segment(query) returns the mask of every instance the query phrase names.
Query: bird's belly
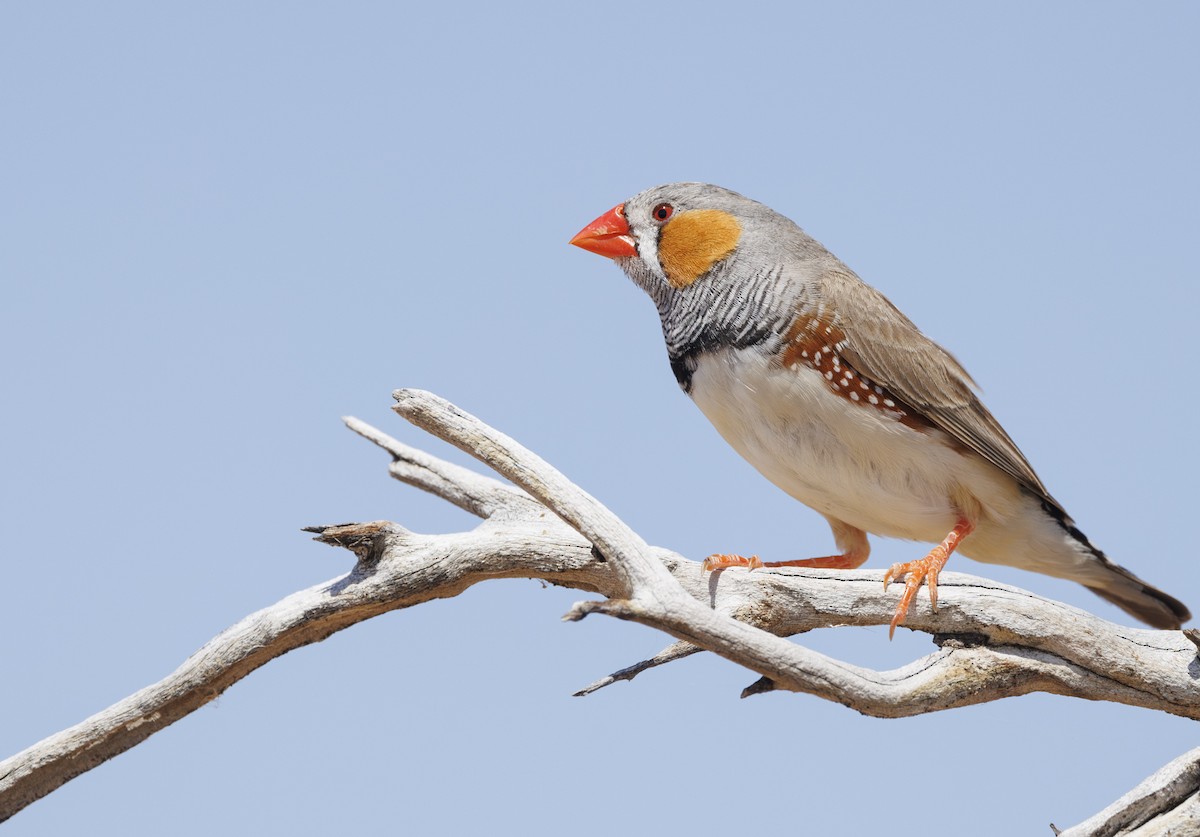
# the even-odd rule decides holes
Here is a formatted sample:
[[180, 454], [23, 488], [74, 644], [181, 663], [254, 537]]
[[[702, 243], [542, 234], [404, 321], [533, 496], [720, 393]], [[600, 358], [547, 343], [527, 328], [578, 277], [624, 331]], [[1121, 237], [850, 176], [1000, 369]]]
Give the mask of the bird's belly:
[[784, 369], [773, 363], [765, 353], [752, 349], [725, 349], [700, 356], [692, 381], [692, 398], [726, 440], [767, 478], [798, 500], [825, 515], [875, 534], [924, 541], [940, 541], [958, 518], [957, 498], [969, 495], [984, 501], [1014, 496], [1015, 485], [1004, 481], [997, 470], [975, 457], [963, 456], [938, 429], [916, 430], [901, 423], [893, 414], [835, 395], [819, 372], [806, 368]]

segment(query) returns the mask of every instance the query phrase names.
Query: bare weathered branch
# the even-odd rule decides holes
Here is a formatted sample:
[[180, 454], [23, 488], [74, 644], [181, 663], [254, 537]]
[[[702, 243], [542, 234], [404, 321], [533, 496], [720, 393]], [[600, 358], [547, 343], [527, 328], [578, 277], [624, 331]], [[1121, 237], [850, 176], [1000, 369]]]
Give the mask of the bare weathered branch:
[[389, 471], [394, 478], [435, 495], [479, 517], [487, 518], [500, 511], [520, 506], [527, 508], [532, 499], [512, 486], [433, 456], [403, 443], [357, 418], [350, 416], [342, 418], [347, 427], [391, 454], [393, 461]]
[[581, 691], [581, 695], [701, 649], [711, 650], [761, 675], [748, 694], [774, 689], [808, 692], [882, 718], [912, 715], [1036, 691], [1113, 701], [1200, 719], [1196, 647], [1183, 633], [1129, 629], [1012, 587], [956, 573], [943, 574], [937, 614], [924, 598], [912, 607], [906, 627], [934, 635], [941, 648], [895, 671], [877, 672], [832, 659], [783, 638], [826, 626], [888, 624], [896, 597], [882, 588], [882, 572], [781, 569], [703, 573], [697, 563], [647, 544], [604, 506], [521, 445], [433, 394], [401, 389], [396, 410], [417, 425], [467, 451], [515, 483], [515, 487], [418, 451], [353, 418], [347, 426], [390, 453], [390, 474], [484, 518], [474, 531], [443, 535], [419, 535], [389, 522], [313, 527], [318, 540], [351, 550], [359, 560], [348, 573], [290, 596], [246, 618], [214, 638], [163, 680], [0, 763], [0, 820], [198, 708], [271, 659], [381, 613], [455, 595], [481, 580], [515, 577], [538, 578], [605, 597], [575, 606], [572, 617], [603, 613], [657, 627], [679, 640], [654, 658], [618, 672]]
[[518, 485], [554, 512], [605, 556], [614, 558], [613, 568], [623, 588], [617, 595], [633, 594], [665, 596], [686, 607], [694, 603], [674, 584], [661, 564], [650, 557], [648, 545], [636, 534], [598, 501], [570, 481], [541, 458], [507, 436], [434, 394], [419, 390], [403, 389], [393, 393], [398, 413], [416, 425], [469, 453]]
[[1057, 833], [1062, 837], [1176, 837], [1200, 833], [1200, 747], [1185, 753], [1156, 772], [1111, 805], [1082, 823]]

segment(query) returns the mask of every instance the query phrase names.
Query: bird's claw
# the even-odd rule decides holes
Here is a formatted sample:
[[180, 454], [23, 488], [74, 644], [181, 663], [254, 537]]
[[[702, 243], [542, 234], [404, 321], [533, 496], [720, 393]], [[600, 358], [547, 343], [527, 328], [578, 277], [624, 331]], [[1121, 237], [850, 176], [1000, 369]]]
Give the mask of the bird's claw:
[[936, 612], [937, 606], [937, 589], [938, 575], [948, 556], [940, 555], [940, 545], [922, 560], [894, 564], [885, 572], [884, 581], [885, 590], [891, 581], [906, 575], [904, 592], [892, 618], [889, 628], [889, 639], [893, 637], [895, 629], [906, 618], [908, 610], [916, 595], [923, 581], [928, 585], [932, 609]]
[[745, 567], [751, 570], [764, 567], [764, 563], [755, 555], [748, 557], [731, 554], [713, 554], [704, 559], [701, 565], [702, 571], [709, 571], [731, 567]]

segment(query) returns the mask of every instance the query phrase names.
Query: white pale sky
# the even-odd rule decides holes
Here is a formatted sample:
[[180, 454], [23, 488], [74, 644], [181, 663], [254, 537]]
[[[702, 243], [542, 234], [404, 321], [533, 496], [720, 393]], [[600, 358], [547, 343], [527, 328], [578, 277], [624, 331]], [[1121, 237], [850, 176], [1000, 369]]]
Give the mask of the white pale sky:
[[[827, 525], [743, 464], [674, 384], [651, 303], [611, 263], [566, 245], [584, 223], [646, 186], [682, 179], [713, 181], [765, 202], [797, 221], [955, 353], [982, 384], [987, 402], [1085, 532], [1120, 563], [1200, 609], [1200, 567], [1195, 556], [1197, 247], [1200, 218], [1200, 7], [1186, 3], [545, 4], [518, 9], [491, 4], [6, 3], [0, 9], [0, 503], [5, 523], [0, 757], [16, 752], [162, 677], [209, 638], [251, 611], [347, 570], [352, 556], [308, 541], [303, 525], [389, 518], [418, 531], [458, 531], [473, 519], [386, 477], [386, 457], [339, 424], [349, 413], [460, 463], [468, 460], [409, 427], [388, 409], [396, 386], [434, 389], [538, 451], [652, 541], [697, 559], [717, 550], [796, 558], [829, 552]], [[195, 714], [32, 806], [5, 826], [11, 835], [280, 833], [541, 834], [1038, 834], [1082, 820], [1199, 740], [1193, 721], [1043, 695], [906, 720], [879, 721], [804, 695], [737, 696], [756, 677], [715, 657], [695, 657], [579, 700], [570, 692], [667, 644], [666, 636], [615, 620], [558, 621], [582, 593], [522, 581], [485, 584], [457, 598], [387, 615], [274, 661]], [[881, 629], [835, 630], [800, 640], [834, 656], [889, 669], [932, 650], [927, 637]], [[1070, 583], [954, 558], [949, 569], [986, 575], [1126, 622], [1122, 613]], [[920, 556], [920, 545], [876, 541], [871, 567]]]

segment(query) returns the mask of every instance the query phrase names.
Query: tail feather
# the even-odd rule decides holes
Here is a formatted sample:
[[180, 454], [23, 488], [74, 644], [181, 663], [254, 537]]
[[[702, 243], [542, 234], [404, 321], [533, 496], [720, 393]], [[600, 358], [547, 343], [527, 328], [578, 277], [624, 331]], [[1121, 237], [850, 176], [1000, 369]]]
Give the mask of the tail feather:
[[1143, 581], [1124, 568], [1101, 556], [1113, 578], [1113, 583], [1103, 588], [1089, 585], [1088, 589], [1142, 621], [1156, 628], [1170, 630], [1178, 629], [1191, 618], [1190, 610], [1180, 601]]
[[1093, 545], [1061, 508], [1042, 498], [1042, 508], [1063, 527], [1071, 538], [1097, 559], [1107, 572], [1103, 585], [1084, 583], [1088, 589], [1143, 622], [1159, 629], [1176, 630], [1192, 618], [1190, 611], [1182, 602], [1147, 583], [1128, 570], [1112, 561], [1100, 550]]

